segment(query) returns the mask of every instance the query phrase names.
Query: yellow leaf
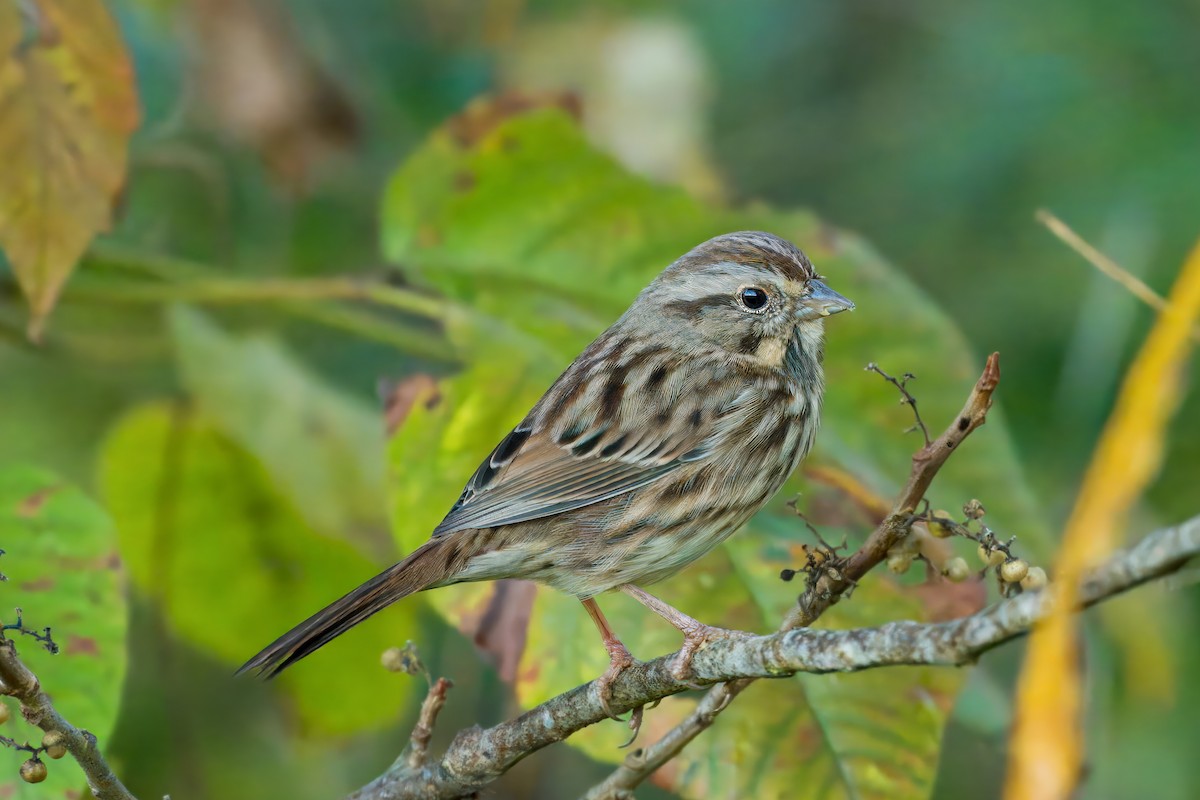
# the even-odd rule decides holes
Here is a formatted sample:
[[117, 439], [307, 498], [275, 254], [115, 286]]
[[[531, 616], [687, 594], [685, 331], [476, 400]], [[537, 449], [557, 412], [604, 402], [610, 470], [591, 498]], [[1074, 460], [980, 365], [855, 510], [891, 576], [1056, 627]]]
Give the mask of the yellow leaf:
[[110, 227], [112, 200], [125, 179], [128, 138], [137, 125], [139, 115], [131, 65], [116, 26], [100, 0], [29, 0], [23, 3], [0, 3], [0, 151], [5, 159], [0, 172], [0, 242], [31, 308], [30, 337], [36, 338], [66, 279], [94, 235]]
[[1080, 777], [1083, 755], [1078, 641], [1072, 615], [1079, 579], [1088, 568], [1109, 554], [1117, 543], [1126, 515], [1160, 466], [1166, 426], [1180, 399], [1180, 374], [1190, 350], [1192, 325], [1200, 314], [1200, 242], [1188, 258], [1165, 307], [1124, 379], [1116, 405], [1105, 427], [1065, 531], [1055, 577], [1055, 613], [1033, 632], [1018, 689], [1015, 727], [1011, 747], [1005, 800], [1055, 800], [1071, 796]]

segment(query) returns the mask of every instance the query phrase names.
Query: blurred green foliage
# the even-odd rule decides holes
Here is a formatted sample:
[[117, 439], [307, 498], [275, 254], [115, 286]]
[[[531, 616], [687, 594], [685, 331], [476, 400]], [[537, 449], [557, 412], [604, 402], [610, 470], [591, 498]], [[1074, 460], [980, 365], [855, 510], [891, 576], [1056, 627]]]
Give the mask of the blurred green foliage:
[[[935, 487], [935, 503], [950, 508], [978, 494], [1001, 529], [1042, 560], [1105, 414], [1124, 365], [1152, 316], [1031, 221], [1045, 205], [1162, 291], [1197, 234], [1200, 106], [1194, 96], [1200, 14], [1194, 4], [867, 2], [622, 2], [599, 9], [576, 0], [470, 3], [464, 0], [233, 2], [223, 22], [267, 33], [254, 61], [214, 21], [215, 4], [112, 0], [136, 68], [143, 111], [117, 230], [94, 247], [71, 282], [40, 349], [23, 341], [24, 309], [0, 263], [0, 462], [44, 465], [101, 497], [115, 518], [133, 588], [129, 675], [110, 754], [141, 795], [334, 797], [376, 775], [402, 747], [421, 684], [377, 668], [378, 650], [413, 637], [433, 670], [457, 681], [434, 744], [598, 673], [603, 658], [576, 603], [542, 591], [517, 692], [504, 685], [451, 627], [489, 591], [479, 586], [408, 599], [269, 686], [228, 677], [235, 663], [393, 558], [426, 535], [482, 456], [583, 343], [614, 317], [653, 271], [706, 236], [734, 227], [765, 227], [793, 237], [862, 310], [831, 325], [829, 412], [819, 454], [886, 496], [906, 470], [908, 413], [864, 361], [920, 375], [913, 387], [934, 425], [955, 411], [985, 352], [1003, 352], [1002, 410]], [[997, 796], [1014, 650], [1007, 648], [970, 675], [936, 754], [935, 742], [961, 675], [914, 670], [756, 686], [699, 741], [671, 785], [689, 793], [729, 786], [790, 796], [922, 795], [937, 765], [937, 797]], [[1120, 601], [1089, 629], [1093, 771], [1084, 796], [1189, 798], [1200, 774], [1188, 747], [1200, 696], [1194, 603], [1153, 590]], [[747, 535], [662, 589], [705, 619], [766, 629], [794, 590], [772, 578], [803, 534], [780, 498]], [[560, 115], [541, 112], [510, 130], [522, 147], [467, 147], [439, 126], [483, 91], [576, 90], [590, 147]], [[1195, 512], [1200, 417], [1194, 393], [1182, 412], [1163, 477], [1140, 513], [1139, 530]], [[591, 783], [608, 768], [563, 746], [534, 756], [497, 786], [496, 797], [563, 797]], [[377, 383], [421, 372], [445, 377], [441, 406], [414, 407], [386, 462]], [[228, 66], [251, 98], [292, 85], [304, 101], [276, 127], [249, 125], [211, 64]], [[866, 620], [921, 613], [910, 592], [876, 579], [839, 612]], [[603, 605], [643, 657], [674, 647], [674, 633], [615, 597]], [[396, 292], [357, 300], [340, 285], [316, 301], [288, 294], [301, 282], [351, 278]], [[612, 761], [619, 725], [599, 726], [586, 752]], [[116, 610], [63, 632], [105, 636], [126, 618]], [[679, 698], [647, 714], [646, 738], [692, 702]], [[799, 477], [787, 490], [828, 502], [828, 493]], [[562, 657], [532, 674], [530, 657], [553, 648]], [[32, 665], [57, 692], [56, 661]], [[173, 473], [162, 460], [172, 446], [183, 459]], [[430, 310], [426, 288], [448, 298]], [[267, 25], [246, 8], [273, 9]], [[1044, 512], [1019, 488], [1029, 482]]]
[[[16, 641], [19, 655], [52, 694], [57, 709], [75, 725], [106, 741], [115, 726], [126, 668], [127, 610], [113, 525], [107, 514], [85, 493], [45, 470], [6, 464], [0, 468], [0, 539], [5, 553], [0, 563], [4, 576], [6, 602], [25, 608], [23, 627], [39, 633], [47, 627], [59, 651], [51, 653], [33, 638], [8, 630], [5, 636]], [[17, 776], [16, 752], [11, 769], [0, 771], [0, 795], [11, 798], [76, 798], [84, 776], [72, 759], [50, 763], [46, 781], [33, 787]], [[40, 743], [40, 730], [14, 731], [21, 718], [14, 702], [5, 698], [13, 720], [2, 733], [23, 742]], [[5, 626], [17, 623], [7, 607], [2, 616]]]
[[[259, 462], [203, 418], [182, 409], [156, 403], [136, 410], [118, 424], [103, 453], [100, 479], [106, 503], [118, 521], [121, 549], [134, 586], [150, 600], [176, 636], [224, 661], [231, 670], [245, 660], [255, 641], [267, 644], [310, 610], [318, 610], [341, 585], [354, 585], [372, 572], [372, 562], [338, 539], [318, 533], [277, 490]], [[294, 698], [300, 723], [321, 732], [351, 732], [388, 723], [393, 713], [379, 698], [396, 696], [397, 682], [378, 667], [378, 655], [394, 641], [414, 634], [395, 624], [387, 631], [377, 626], [349, 636], [341, 658], [324, 652], [309, 670], [291, 672], [279, 681]], [[329, 688], [336, 684], [339, 703], [328, 702]]]

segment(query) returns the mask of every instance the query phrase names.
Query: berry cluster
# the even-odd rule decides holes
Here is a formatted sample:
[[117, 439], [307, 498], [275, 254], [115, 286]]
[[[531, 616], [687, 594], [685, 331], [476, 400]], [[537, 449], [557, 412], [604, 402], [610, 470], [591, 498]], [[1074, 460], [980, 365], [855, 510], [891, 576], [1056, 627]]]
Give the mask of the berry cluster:
[[964, 557], [953, 555], [952, 549], [939, 545], [938, 540], [962, 537], [976, 542], [978, 558], [983, 565], [977, 574], [981, 579], [990, 571], [995, 574], [1001, 594], [1007, 597], [1025, 591], [1035, 591], [1045, 587], [1048, 579], [1044, 569], [1014, 555], [1013, 548], [1016, 537], [1003, 541], [983, 521], [986, 512], [980, 500], [970, 499], [962, 508], [963, 520], [955, 520], [948, 511], [939, 510], [916, 515], [911, 533], [888, 552], [888, 568], [898, 574], [906, 572], [914, 561], [920, 559], [929, 563], [948, 579], [955, 582], [965, 581], [974, 574]]
[[[21, 778], [28, 783], [39, 783], [45, 780], [48, 774], [46, 764], [40, 759], [43, 754], [52, 759], [61, 759], [67, 752], [65, 733], [59, 731], [48, 731], [43, 736], [41, 746], [33, 746], [26, 741], [24, 745], [9, 737], [0, 735], [0, 744], [16, 750], [29, 753], [30, 757], [22, 763], [19, 772]], [[6, 703], [0, 702], [0, 725], [5, 723], [12, 717], [9, 707]]]

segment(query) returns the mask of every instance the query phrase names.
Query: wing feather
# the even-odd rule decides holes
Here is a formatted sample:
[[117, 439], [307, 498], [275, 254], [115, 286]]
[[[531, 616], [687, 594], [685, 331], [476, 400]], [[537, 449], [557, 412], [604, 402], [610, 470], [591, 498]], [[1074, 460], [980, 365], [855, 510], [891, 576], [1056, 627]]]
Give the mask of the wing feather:
[[[459, 500], [432, 534], [438, 536], [465, 529], [497, 527], [546, 517], [598, 503], [635, 490], [662, 479], [685, 464], [705, 458], [720, 427], [717, 422], [730, 403], [709, 390], [713, 375], [693, 374], [690, 380], [678, 382], [670, 393], [625, 392], [618, 411], [599, 422], [588, 406], [588, 394], [572, 387], [568, 391], [578, 400], [568, 423], [559, 415], [557, 425], [538, 409], [555, 400], [555, 386], [532, 413], [496, 447], [467, 484]], [[558, 383], [570, 380], [586, 383], [587, 375], [572, 375], [569, 370]], [[555, 429], [571, 430], [569, 435], [555, 437]]]

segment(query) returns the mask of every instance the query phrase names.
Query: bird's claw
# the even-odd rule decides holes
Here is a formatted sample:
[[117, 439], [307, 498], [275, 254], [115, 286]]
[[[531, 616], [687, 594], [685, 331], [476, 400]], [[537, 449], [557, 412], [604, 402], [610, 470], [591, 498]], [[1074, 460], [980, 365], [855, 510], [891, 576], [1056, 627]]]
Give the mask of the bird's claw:
[[[599, 703], [605, 715], [614, 720], [624, 722], [621, 718], [611, 710], [610, 703], [612, 692], [612, 685], [623, 671], [634, 664], [635, 660], [629, 651], [618, 642], [607, 645], [610, 661], [609, 666], [596, 682]], [[639, 708], [633, 713], [640, 721]], [[631, 724], [635, 717], [631, 717]]]
[[632, 711], [628, 724], [632, 732], [630, 738], [620, 746], [620, 750], [626, 748], [633, 744], [638, 737], [643, 722], [645, 706], [639, 706]]

